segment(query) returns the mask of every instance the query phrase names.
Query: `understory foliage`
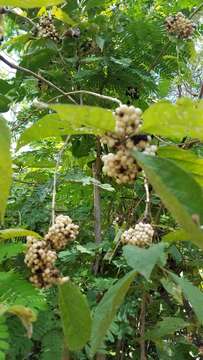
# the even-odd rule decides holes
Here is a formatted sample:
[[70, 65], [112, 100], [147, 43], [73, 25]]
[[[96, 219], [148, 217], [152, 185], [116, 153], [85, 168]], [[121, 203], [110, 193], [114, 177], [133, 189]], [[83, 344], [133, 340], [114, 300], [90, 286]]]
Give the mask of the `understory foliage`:
[[0, 360], [42, 360], [131, 359], [178, 360], [201, 359], [203, 355], [203, 163], [203, 90], [202, 78], [203, 61], [203, 4], [201, 0], [137, 0], [0, 0], [0, 266]]

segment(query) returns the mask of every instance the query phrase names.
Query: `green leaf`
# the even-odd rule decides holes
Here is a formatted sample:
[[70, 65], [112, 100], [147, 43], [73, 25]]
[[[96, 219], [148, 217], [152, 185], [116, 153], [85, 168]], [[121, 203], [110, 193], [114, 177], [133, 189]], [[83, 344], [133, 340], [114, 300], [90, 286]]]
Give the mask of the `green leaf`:
[[161, 283], [167, 292], [181, 305], [183, 305], [182, 292], [181, 287], [176, 284], [168, 278], [163, 278], [159, 281], [161, 281]]
[[182, 230], [177, 230], [173, 231], [165, 235], [162, 239], [162, 241], [170, 243], [170, 242], [185, 241], [192, 241], [192, 238], [186, 231]]
[[4, 113], [8, 111], [10, 106], [10, 99], [9, 101], [8, 97], [4, 96], [5, 95], [0, 94], [0, 113]]
[[201, 323], [202, 325], [203, 323], [203, 293], [196, 287], [190, 282], [187, 279], [178, 277], [178, 276], [172, 273], [169, 273], [171, 278], [174, 280], [177, 285], [179, 285], [182, 290], [184, 295], [187, 299], [191, 305], [197, 317]]
[[105, 128], [107, 130], [114, 128], [114, 119], [111, 111], [103, 109], [91, 107], [79, 106], [80, 107], [69, 105], [54, 105], [51, 107], [55, 110], [58, 110], [58, 114], [50, 114], [45, 116], [29, 128], [24, 131], [19, 140], [17, 148], [19, 148], [34, 141], [35, 141], [50, 137], [79, 134], [100, 134], [105, 132]]
[[13, 243], [11, 244], [0, 244], [0, 263], [1, 263], [9, 258], [15, 257], [16, 256], [21, 253], [25, 250], [25, 244], [21, 243]]
[[158, 262], [161, 262], [162, 266], [164, 266], [166, 261], [166, 257], [164, 253], [165, 247], [166, 249], [166, 244], [161, 243], [150, 246], [148, 249], [143, 249], [139, 247], [131, 245], [124, 246], [123, 254], [129, 266], [130, 266], [135, 270], [140, 273], [148, 280], [149, 280], [152, 271], [155, 266]]
[[171, 317], [167, 317], [162, 320], [163, 321], [158, 322], [154, 328], [146, 332], [145, 337], [145, 339], [156, 340], [162, 337], [173, 334], [177, 331], [182, 329], [188, 326], [189, 324], [182, 319], [180, 318]]
[[180, 167], [184, 170], [191, 173], [191, 175], [193, 175], [197, 182], [199, 182], [202, 186], [203, 184], [203, 158], [199, 158], [196, 154], [188, 150], [184, 150], [179, 148], [175, 146], [163, 146], [165, 147], [160, 147], [158, 151], [158, 155], [163, 158], [167, 158], [172, 160]]
[[91, 355], [92, 358], [101, 345], [110, 326], [115, 316], [117, 311], [122, 303], [127, 292], [130, 286], [136, 275], [136, 271], [132, 271], [121, 279], [106, 292], [103, 298], [97, 307], [94, 315], [92, 327], [91, 340]]
[[0, 232], [0, 243], [2, 239], [3, 240], [6, 240], [14, 238], [30, 236], [32, 236], [40, 239], [41, 237], [38, 233], [28, 230], [24, 229], [16, 228], [12, 229], [8, 229], [2, 230]]
[[52, 15], [59, 20], [69, 25], [75, 26], [75, 22], [71, 19], [69, 15], [61, 9], [59, 8], [54, 8], [52, 11]]
[[146, 132], [159, 135], [177, 139], [181, 139], [186, 136], [197, 138], [203, 140], [203, 100], [195, 102], [190, 99], [182, 98], [177, 101], [176, 105], [168, 102], [160, 102], [155, 104], [151, 106], [144, 112], [143, 116], [144, 124], [142, 128], [142, 132]]
[[0, 118], [0, 221], [3, 220], [3, 219], [5, 212], [7, 200], [8, 197], [11, 184], [12, 176], [11, 160], [10, 149], [10, 132], [5, 120], [1, 116]]
[[160, 197], [164, 204], [169, 210], [175, 218], [182, 226], [185, 231], [191, 236], [191, 240], [200, 247], [203, 248], [203, 232], [198, 225], [197, 226], [193, 220], [196, 216], [199, 220], [200, 224], [203, 224], [203, 209], [202, 205], [203, 201], [203, 190], [190, 174], [186, 172], [170, 160], [151, 156], [146, 156], [136, 151], [135, 156], [138, 162], [145, 172], [149, 180], [156, 192]]
[[55, 104], [57, 105], [52, 105], [48, 106], [53, 110], [56, 111], [59, 116], [61, 120], [68, 122], [70, 123], [73, 129], [77, 129], [82, 127], [86, 127], [92, 129], [98, 133], [102, 133], [113, 130], [115, 126], [115, 119], [111, 110], [106, 109], [97, 107], [89, 106], [65, 105], [67, 104]]
[[12, 85], [10, 84], [6, 81], [2, 79], [0, 79], [0, 94], [6, 95], [9, 91], [10, 90], [12, 89]]
[[66, 343], [68, 348], [72, 351], [76, 351], [82, 349], [90, 338], [91, 328], [91, 319], [89, 307], [86, 299], [84, 295], [80, 292], [79, 288], [69, 281], [59, 287], [59, 304], [64, 334]]
[[28, 8], [43, 7], [51, 6], [60, 4], [64, 2], [63, 0], [0, 0], [0, 6], [7, 6], [24, 8]]
[[9, 347], [9, 340], [8, 342], [9, 336], [8, 329], [6, 323], [6, 318], [4, 316], [0, 316], [0, 360], [4, 360], [6, 357], [6, 356], [4, 351], [8, 349]]

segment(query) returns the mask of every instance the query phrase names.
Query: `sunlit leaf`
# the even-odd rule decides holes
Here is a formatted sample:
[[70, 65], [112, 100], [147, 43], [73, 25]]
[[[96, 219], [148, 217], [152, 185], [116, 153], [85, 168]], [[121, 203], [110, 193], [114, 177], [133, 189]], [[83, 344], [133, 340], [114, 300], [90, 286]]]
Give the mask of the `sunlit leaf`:
[[33, 8], [37, 7], [57, 5], [62, 3], [65, 1], [61, 0], [0, 0], [0, 6], [7, 6], [25, 8]]
[[36, 232], [25, 229], [15, 228], [11, 228], [9, 229], [0, 230], [0, 243], [3, 240], [7, 240], [9, 239], [21, 237], [32, 236], [36, 238], [41, 238], [41, 236], [37, 233]]

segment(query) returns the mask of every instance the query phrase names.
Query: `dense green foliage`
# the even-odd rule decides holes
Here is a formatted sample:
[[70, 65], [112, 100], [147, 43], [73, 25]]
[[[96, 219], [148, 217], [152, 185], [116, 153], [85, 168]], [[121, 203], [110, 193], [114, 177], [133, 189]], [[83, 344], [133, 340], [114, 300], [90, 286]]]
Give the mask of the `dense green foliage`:
[[[200, 359], [203, 352], [203, 294], [202, 290], [203, 266], [203, 142], [203, 89], [201, 78], [203, 66], [202, 27], [203, 3], [199, 0], [181, 0], [177, 1], [149, 0], [45, 0], [0, 0], [0, 40], [3, 33], [0, 50], [0, 221], [0, 359], [17, 360], [28, 359], [32, 360], [139, 359], [181, 360]], [[110, 131], [114, 131], [115, 121], [113, 110], [122, 103], [143, 109], [143, 124], [139, 133], [152, 135], [152, 143], [158, 147], [157, 156], [144, 155], [139, 151], [133, 151], [132, 155], [144, 172], [140, 172], [134, 184], [120, 185], [102, 173], [102, 155], [108, 152], [107, 146], [100, 144], [100, 137]], [[69, 215], [80, 228], [78, 238], [58, 253], [57, 267], [65, 277], [70, 277], [70, 281], [48, 289], [36, 289], [29, 281], [29, 271], [24, 262], [26, 235], [42, 239], [48, 231], [54, 216], [59, 214]], [[121, 234], [143, 219], [152, 224], [154, 231], [153, 245], [145, 249], [133, 245], [121, 246]], [[165, 25], [165, 18], [181, 11], [196, 24], [192, 38], [182, 39], [168, 34]], [[56, 34], [44, 38], [39, 30], [40, 18], [51, 16]]]

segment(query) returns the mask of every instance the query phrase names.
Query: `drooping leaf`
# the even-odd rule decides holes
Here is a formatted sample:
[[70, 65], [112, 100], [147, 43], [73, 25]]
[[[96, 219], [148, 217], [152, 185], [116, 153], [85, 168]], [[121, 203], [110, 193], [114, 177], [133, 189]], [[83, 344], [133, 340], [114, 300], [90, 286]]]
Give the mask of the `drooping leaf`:
[[191, 236], [191, 240], [200, 247], [203, 248], [203, 232], [197, 224], [195, 224], [194, 217], [199, 219], [200, 224], [203, 223], [203, 209], [202, 205], [203, 201], [203, 190], [190, 174], [186, 172], [170, 160], [151, 156], [145, 156], [142, 154], [136, 151], [135, 156], [141, 166], [144, 170], [150, 182], [165, 205], [171, 212], [175, 218], [182, 226], [185, 231]]
[[177, 139], [181, 139], [186, 136], [197, 138], [203, 140], [203, 100], [199, 101], [200, 102], [195, 101], [195, 102], [190, 99], [184, 98], [180, 98], [175, 105], [168, 102], [161, 102], [154, 104], [147, 109], [143, 114], [144, 124], [141, 131], [150, 133]]
[[154, 328], [146, 332], [145, 337], [147, 339], [153, 340], [155, 341], [162, 337], [173, 334], [177, 331], [182, 329], [188, 326], [190, 324], [186, 322], [183, 319], [174, 317], [167, 317], [162, 320], [163, 321], [158, 322]]
[[12, 174], [11, 162], [10, 147], [10, 132], [5, 120], [1, 116], [0, 118], [0, 221], [2, 221], [4, 216], [6, 207], [7, 199], [8, 197], [11, 184]]
[[10, 243], [8, 244], [0, 244], [0, 263], [8, 259], [16, 256], [21, 253], [25, 250], [25, 244], [21, 243]]
[[166, 244], [161, 243], [150, 246], [148, 249], [143, 249], [141, 248], [136, 246], [130, 245], [125, 246], [123, 252], [125, 258], [129, 266], [130, 266], [135, 270], [140, 273], [148, 280], [149, 280], [151, 273], [153, 269], [157, 263], [161, 263], [162, 266], [164, 266], [166, 261], [166, 257], [164, 253], [166, 246]]
[[117, 311], [122, 303], [127, 292], [130, 286], [136, 275], [136, 271], [132, 271], [125, 276], [121, 279], [106, 292], [103, 298], [97, 307], [94, 314], [92, 327], [91, 338], [91, 356], [95, 356], [94, 355], [101, 345], [110, 326], [115, 316]]
[[69, 281], [59, 287], [59, 304], [65, 340], [67, 347], [72, 351], [76, 351], [82, 349], [90, 338], [91, 328], [91, 317], [89, 307], [86, 299], [84, 295], [80, 292], [79, 288]]
[[28, 8], [43, 7], [51, 6], [60, 4], [65, 1], [61, 0], [24, 0], [0, 0], [0, 6], [7, 6], [24, 8]]
[[175, 273], [170, 273], [170, 276], [177, 285], [179, 285], [182, 290], [185, 297], [189, 302], [191, 305], [199, 321], [203, 324], [203, 292], [189, 281], [185, 278], [181, 278], [174, 274]]
[[203, 158], [199, 158], [197, 155], [190, 151], [181, 149], [175, 146], [163, 146], [165, 147], [160, 147], [158, 151], [158, 155], [163, 158], [167, 158], [172, 160], [180, 167], [186, 171], [191, 173], [191, 175], [193, 175], [197, 182], [199, 182], [202, 186], [203, 184]]
[[14, 228], [15, 229], [10, 229], [0, 230], [0, 243], [3, 240], [7, 240], [9, 239], [21, 237], [32, 236], [40, 239], [41, 237], [38, 233], [26, 229], [22, 229]]
[[20, 305], [15, 305], [10, 307], [9, 307], [7, 311], [8, 312], [12, 314], [18, 316], [21, 321], [27, 332], [28, 339], [32, 337], [33, 327], [32, 325], [37, 319], [36, 313], [31, 309], [27, 307]]

